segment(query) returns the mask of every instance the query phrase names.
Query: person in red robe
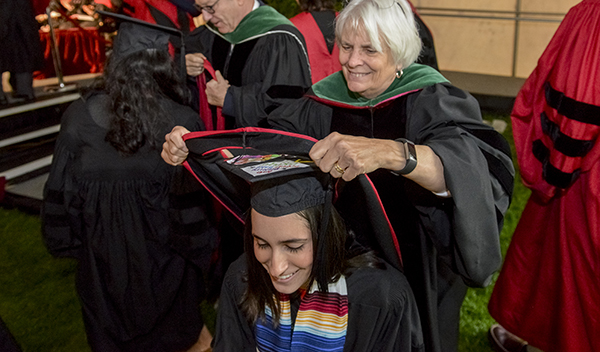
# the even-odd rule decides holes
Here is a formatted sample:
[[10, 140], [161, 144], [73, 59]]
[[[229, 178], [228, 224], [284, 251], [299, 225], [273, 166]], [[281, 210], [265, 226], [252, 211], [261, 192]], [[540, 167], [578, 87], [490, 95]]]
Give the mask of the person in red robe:
[[[199, 12], [195, 10], [191, 1], [185, 0], [172, 0], [167, 1], [163, 0], [122, 0], [121, 11], [127, 15], [150, 23], [154, 23], [165, 26], [178, 29], [186, 34], [193, 30], [195, 26], [192, 20], [192, 16], [198, 16]], [[188, 9], [184, 4], [191, 4]]]
[[[515, 144], [523, 182], [532, 192], [515, 232], [489, 303], [489, 313], [505, 329], [545, 352], [562, 351], [592, 352], [600, 349], [600, 207], [600, 94], [600, 0], [584, 0], [570, 10], [539, 60], [538, 65], [525, 83], [518, 95], [511, 115]], [[504, 341], [504, 330], [495, 326], [490, 336]], [[504, 351], [513, 350], [504, 345]]]
[[305, 38], [306, 44], [311, 70], [311, 75], [313, 84], [333, 73], [341, 70], [341, 65], [339, 61], [339, 49], [335, 40], [334, 22], [337, 15], [337, 11], [335, 11], [335, 1], [331, 0], [296, 0], [302, 11], [301, 13], [289, 19], [295, 25]]

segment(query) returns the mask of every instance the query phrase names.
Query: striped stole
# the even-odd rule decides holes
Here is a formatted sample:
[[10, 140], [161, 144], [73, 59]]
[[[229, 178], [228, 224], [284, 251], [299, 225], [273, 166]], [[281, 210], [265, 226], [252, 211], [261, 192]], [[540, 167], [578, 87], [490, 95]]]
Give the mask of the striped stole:
[[327, 293], [318, 291], [318, 285], [314, 283], [309, 291], [301, 300], [295, 323], [292, 325], [289, 295], [281, 294], [281, 312], [279, 324], [275, 329], [273, 323], [271, 309], [265, 308], [266, 321], [259, 319], [255, 329], [257, 345], [257, 351], [264, 352], [294, 352], [343, 351], [347, 327], [348, 309], [347, 289], [345, 277], [341, 276], [337, 283], [329, 284]]

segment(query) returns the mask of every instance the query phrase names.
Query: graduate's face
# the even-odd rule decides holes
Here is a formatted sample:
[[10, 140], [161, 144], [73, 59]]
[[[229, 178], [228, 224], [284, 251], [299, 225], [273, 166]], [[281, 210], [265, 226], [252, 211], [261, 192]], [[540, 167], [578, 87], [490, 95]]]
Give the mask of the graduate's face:
[[268, 273], [276, 290], [282, 293], [290, 294], [295, 292], [301, 287], [307, 284], [312, 270], [313, 256], [313, 244], [311, 232], [305, 219], [295, 213], [279, 217], [267, 217], [252, 209], [252, 232], [254, 239], [254, 253], [256, 258], [263, 266]]
[[204, 20], [213, 24], [220, 33], [229, 33], [234, 31], [244, 17], [249, 13], [252, 8], [252, 6], [248, 0], [195, 0], [197, 5], [202, 8], [202, 15]]
[[343, 73], [350, 91], [357, 93], [366, 98], [372, 99], [384, 92], [391, 84], [394, 80], [399, 69], [394, 63], [390, 49], [384, 44], [383, 52], [375, 50], [368, 36], [364, 30], [354, 31], [346, 28], [342, 32], [339, 49], [339, 59], [342, 66]]

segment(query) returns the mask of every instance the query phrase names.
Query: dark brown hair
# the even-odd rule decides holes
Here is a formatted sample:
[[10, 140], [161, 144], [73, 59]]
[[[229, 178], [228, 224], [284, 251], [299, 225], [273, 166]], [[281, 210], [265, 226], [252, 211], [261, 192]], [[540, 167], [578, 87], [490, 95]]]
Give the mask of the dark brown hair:
[[173, 121], [169, 121], [170, 115], [166, 113], [160, 103], [161, 98], [169, 99], [183, 105], [189, 102], [189, 94], [185, 85], [181, 82], [178, 70], [168, 52], [150, 49], [138, 51], [127, 56], [115, 63], [109, 57], [103, 77], [95, 83], [93, 90], [104, 90], [110, 98], [111, 102], [110, 110], [111, 114], [110, 126], [105, 139], [123, 155], [131, 155], [138, 151], [143, 145], [148, 144], [157, 149], [162, 146], [164, 126], [171, 126]]
[[[324, 206], [320, 205], [303, 210], [296, 213], [305, 219], [312, 235], [313, 251], [313, 261], [312, 270], [309, 279], [309, 287], [316, 281], [321, 292], [327, 292], [329, 283], [336, 282], [342, 274], [348, 275], [353, 269], [364, 266], [375, 267], [383, 267], [382, 262], [374, 254], [360, 246], [351, 246], [355, 237], [346, 229], [343, 219], [335, 209], [331, 208], [327, 229], [323, 237], [318, 233]], [[248, 213], [244, 237], [244, 245], [247, 263], [247, 278], [248, 287], [242, 301], [242, 308], [249, 321], [253, 323], [259, 318], [265, 319], [265, 307], [269, 307], [273, 313], [273, 321], [278, 323], [280, 316], [280, 309], [279, 292], [274, 288], [269, 275], [262, 265], [256, 258], [254, 254], [254, 240], [252, 232], [251, 217]]]

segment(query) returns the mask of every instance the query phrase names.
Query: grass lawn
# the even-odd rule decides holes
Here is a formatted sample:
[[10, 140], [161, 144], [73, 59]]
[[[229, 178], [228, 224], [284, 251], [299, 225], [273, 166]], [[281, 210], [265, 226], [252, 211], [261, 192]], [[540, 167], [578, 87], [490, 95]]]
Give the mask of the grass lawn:
[[[7, 325], [25, 352], [33, 351], [48, 352], [84, 352], [88, 351], [80, 309], [75, 290], [74, 279], [76, 264], [74, 260], [54, 258], [47, 253], [41, 238], [39, 217], [16, 210], [0, 208], [0, 288], [0, 315]], [[493, 285], [485, 289], [470, 289], [461, 312], [460, 341], [459, 351], [474, 351], [481, 352], [492, 351], [487, 342], [487, 330], [494, 321], [487, 312], [487, 304]], [[523, 186], [517, 176], [513, 201], [506, 216], [501, 238], [503, 253], [505, 253], [515, 227], [529, 195], [529, 191]], [[508, 116], [485, 115], [486, 119], [496, 118], [508, 121]], [[504, 135], [512, 143], [510, 124]]]
[[57, 259], [48, 254], [42, 242], [39, 217], [14, 210], [0, 209], [0, 315], [19, 343], [24, 351], [56, 352], [77, 351], [88, 351], [80, 309], [75, 290], [74, 275], [77, 263], [70, 259]]

